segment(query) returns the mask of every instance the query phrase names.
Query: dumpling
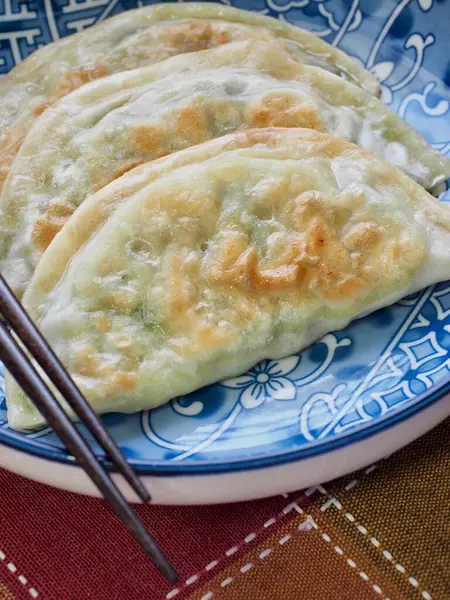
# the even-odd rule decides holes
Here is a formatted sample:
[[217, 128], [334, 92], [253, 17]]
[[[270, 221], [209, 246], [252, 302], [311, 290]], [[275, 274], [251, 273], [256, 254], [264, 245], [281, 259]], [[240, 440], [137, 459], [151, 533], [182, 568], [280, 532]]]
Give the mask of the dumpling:
[[[242, 372], [263, 358], [279, 358], [296, 352], [328, 332], [345, 327], [351, 320], [394, 302], [412, 292], [450, 276], [450, 211], [410, 178], [380, 158], [344, 140], [311, 129], [274, 129], [240, 131], [135, 168], [89, 198], [75, 213], [44, 254], [22, 301], [97, 412], [131, 412], [160, 405], [169, 399]], [[11, 427], [24, 430], [42, 424], [41, 417], [9, 377], [7, 381], [8, 416]]]
[[331, 70], [357, 83], [375, 95], [380, 91], [378, 81], [356, 61], [309, 32], [269, 17], [216, 4], [200, 3], [178, 4], [166, 3], [126, 12], [79, 33], [46, 46], [34, 53], [2, 79], [0, 90], [0, 189], [17, 152], [34, 119], [59, 98], [89, 81], [115, 72], [155, 63], [172, 55], [210, 48], [236, 40], [282, 38], [294, 57], [301, 62], [310, 62]]
[[358, 87], [324, 70], [296, 63], [278, 42], [234, 42], [223, 47], [171, 58], [156, 65], [107, 77], [89, 84], [67, 96], [38, 119], [27, 137], [7, 179], [0, 201], [0, 261], [6, 258], [1, 269], [19, 297], [22, 293], [42, 253], [75, 209], [86, 197], [136, 165], [239, 129], [272, 126], [307, 127], [337, 134], [379, 154], [402, 168], [424, 186], [430, 187], [446, 179], [450, 172], [450, 162], [426, 143], [415, 131], [377, 99]]

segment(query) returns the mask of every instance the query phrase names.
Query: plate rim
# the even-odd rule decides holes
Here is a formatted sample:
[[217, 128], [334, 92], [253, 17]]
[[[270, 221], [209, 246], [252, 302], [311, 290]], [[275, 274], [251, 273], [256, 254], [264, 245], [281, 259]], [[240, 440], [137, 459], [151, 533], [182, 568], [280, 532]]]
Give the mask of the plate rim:
[[[127, 456], [127, 460], [139, 474], [151, 476], [194, 476], [257, 470], [296, 462], [327, 454], [336, 450], [350, 446], [378, 434], [389, 431], [392, 427], [418, 415], [427, 408], [444, 399], [450, 391], [450, 374], [445, 381], [436, 384], [415, 398], [413, 403], [395, 412], [385, 415], [376, 421], [357, 428], [352, 432], [343, 433], [329, 440], [325, 440], [306, 447], [243, 460], [237, 459], [225, 462], [215, 462], [201, 461], [191, 462], [145, 461]], [[79, 468], [74, 458], [64, 449], [50, 450], [46, 447], [39, 448], [39, 442], [35, 440], [32, 447], [28, 446], [21, 437], [13, 438], [4, 436], [0, 429], [0, 444], [29, 455], [68, 466]], [[95, 453], [107, 469], [113, 473], [117, 472], [114, 466], [101, 454]]]
[[[195, 475], [206, 476], [215, 474], [257, 470], [299, 462], [304, 462], [314, 457], [326, 456], [339, 449], [350, 448], [357, 443], [382, 434], [388, 434], [395, 426], [419, 416], [428, 408], [446, 400], [445, 395], [450, 392], [450, 372], [447, 377], [416, 396], [404, 406], [360, 424], [349, 430], [331, 436], [327, 439], [307, 443], [304, 447], [299, 447], [256, 454], [250, 458], [242, 457], [227, 459], [225, 454], [223, 460], [211, 461], [205, 460], [174, 462], [169, 459], [165, 460], [138, 459], [127, 456], [127, 460], [141, 475], [156, 476], [186, 476]], [[65, 448], [52, 448], [37, 439], [32, 442], [20, 434], [10, 430], [5, 431], [0, 428], [0, 447], [6, 447], [30, 457], [37, 457], [53, 464], [57, 463], [62, 465], [80, 468]], [[109, 471], [116, 473], [116, 469], [99, 453], [99, 458]], [[299, 22], [300, 27], [308, 28], [305, 22]], [[433, 72], [440, 84], [442, 78]]]

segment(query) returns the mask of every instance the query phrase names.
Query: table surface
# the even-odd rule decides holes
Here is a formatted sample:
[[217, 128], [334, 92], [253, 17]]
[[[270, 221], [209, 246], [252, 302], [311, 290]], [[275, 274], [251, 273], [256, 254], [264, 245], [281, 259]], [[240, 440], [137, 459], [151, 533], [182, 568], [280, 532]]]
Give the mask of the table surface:
[[138, 511], [179, 571], [183, 582], [174, 590], [165, 583], [102, 500], [84, 497], [43, 486], [0, 470], [0, 600], [86, 600], [162, 600], [167, 599], [216, 600], [352, 600], [377, 599], [445, 600], [450, 598], [450, 419], [421, 439], [387, 459], [342, 479], [303, 492], [247, 503], [209, 507], [139, 507]]

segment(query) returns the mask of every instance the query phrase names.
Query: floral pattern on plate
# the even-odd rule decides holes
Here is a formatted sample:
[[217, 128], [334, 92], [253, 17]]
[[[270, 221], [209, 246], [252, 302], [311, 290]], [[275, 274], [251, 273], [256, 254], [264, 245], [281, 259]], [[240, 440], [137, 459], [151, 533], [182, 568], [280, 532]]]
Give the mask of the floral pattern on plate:
[[[276, 360], [265, 360], [244, 374], [175, 399], [160, 408], [133, 415], [107, 414], [104, 419], [128, 456], [143, 466], [168, 468], [175, 463], [199, 464], [205, 473], [211, 466], [269, 458], [279, 454], [311, 449], [376, 424], [387, 417], [395, 415], [450, 381], [450, 285], [444, 282], [352, 324], [344, 331], [332, 333], [298, 355]], [[222, 3], [261, 12], [308, 28], [333, 45], [341, 48], [359, 60], [378, 77], [382, 85], [382, 99], [417, 129], [440, 151], [450, 154], [450, 59], [446, 58], [450, 0], [405, 0], [377, 2], [364, 0], [223, 0]], [[140, 0], [37, 0], [25, 4], [14, 0], [6, 0], [0, 6], [0, 73], [5, 73], [37, 47], [82, 29], [124, 10], [154, 3]], [[2, 372], [0, 374], [0, 441], [46, 456], [56, 452], [65, 461], [65, 452], [55, 435], [46, 428], [28, 435], [11, 431], [7, 426]], [[443, 185], [441, 200], [448, 201], [450, 196]]]

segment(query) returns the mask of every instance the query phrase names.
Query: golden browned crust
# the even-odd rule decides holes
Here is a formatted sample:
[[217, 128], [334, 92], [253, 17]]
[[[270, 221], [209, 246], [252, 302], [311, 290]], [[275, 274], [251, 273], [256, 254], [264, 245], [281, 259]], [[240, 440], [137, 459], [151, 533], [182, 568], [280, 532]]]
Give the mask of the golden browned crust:
[[49, 104], [52, 104], [69, 93], [94, 80], [108, 75], [112, 72], [103, 64], [99, 63], [91, 68], [83, 68], [76, 70], [67, 72], [62, 74], [58, 82], [52, 92], [49, 98]]
[[266, 94], [262, 99], [260, 103], [251, 107], [247, 115], [247, 120], [250, 127], [258, 128], [271, 127], [301, 127], [322, 130], [322, 121], [317, 106], [306, 101], [301, 102], [293, 95], [284, 94], [282, 95], [274, 92]]
[[162, 30], [162, 38], [169, 48], [173, 48], [185, 52], [191, 52], [213, 48], [230, 42], [233, 38], [233, 32], [226, 29], [226, 26], [209, 22], [196, 21], [198, 22], [192, 22], [169, 25]]
[[[281, 205], [271, 193], [269, 212], [274, 219], [281, 221], [286, 227], [286, 234], [279, 232], [273, 234], [274, 242], [261, 256], [246, 234], [229, 232], [221, 243], [217, 243], [212, 260], [207, 268], [207, 278], [212, 283], [254, 289], [257, 293], [280, 294], [296, 291], [305, 294], [313, 293], [319, 297], [350, 302], [361, 296], [363, 292], [371, 287], [373, 275], [386, 264], [409, 263], [405, 253], [412, 252], [411, 261], [414, 266], [421, 260], [419, 248], [411, 249], [411, 243], [393, 232], [393, 224], [388, 231], [375, 222], [363, 220], [352, 223], [353, 213], [347, 208], [331, 207], [326, 198], [316, 193], [306, 192]], [[365, 252], [366, 258], [361, 265], [361, 252]], [[292, 238], [293, 233], [301, 234], [301, 238]]]
[[[249, 39], [261, 39], [274, 40], [277, 36], [295, 39], [295, 34], [328, 50], [323, 56], [326, 65], [328, 56], [332, 69], [341, 68], [333, 64], [336, 60], [343, 65], [348, 61], [348, 66], [360, 76], [362, 84], [367, 83], [373, 93], [377, 92], [378, 85], [375, 78], [350, 59], [312, 35], [292, 27], [280, 25], [271, 19], [258, 18], [232, 9], [223, 22], [215, 19], [220, 17], [215, 8], [191, 6], [188, 10], [200, 17], [196, 20], [184, 22], [170, 21], [166, 24], [159, 21], [164, 11], [156, 7], [154, 20], [150, 19], [146, 28], [125, 39], [124, 44], [107, 44], [103, 56], [92, 56], [90, 66], [83, 65], [80, 56], [74, 70], [62, 71], [58, 80], [46, 82], [45, 71], [34, 81], [42, 67], [39, 62], [39, 55], [49, 54], [53, 63], [58, 59], [57, 46], [61, 48], [64, 65], [64, 46], [70, 54], [69, 46], [78, 38], [88, 38], [94, 34], [94, 30], [73, 36], [71, 40], [63, 40], [44, 49], [23, 62], [7, 76], [5, 90], [13, 86], [16, 73], [23, 81], [26, 71], [30, 69], [30, 81], [37, 85], [43, 98], [38, 105], [30, 110], [33, 100], [33, 93], [25, 103], [15, 125], [9, 125], [3, 130], [0, 145], [0, 190], [8, 173], [14, 158], [33, 122], [44, 110], [61, 98], [85, 84], [114, 72], [132, 69], [161, 61], [177, 54], [194, 52], [222, 46], [233, 41]], [[177, 19], [176, 12], [185, 13], [183, 6], [167, 9], [174, 14], [167, 19]], [[280, 125], [276, 120], [268, 118], [259, 126]], [[131, 15], [118, 17], [125, 22]], [[307, 126], [304, 117], [299, 126]], [[259, 27], [252, 27], [253, 18]], [[293, 58], [301, 61], [294, 51]], [[48, 49], [55, 49], [54, 56]], [[282, 126], [295, 126], [288, 123]], [[101, 26], [108, 28], [109, 23]], [[214, 20], [199, 20], [203, 18]], [[50, 63], [47, 68], [53, 68]]]
[[165, 155], [167, 152], [165, 140], [165, 130], [163, 126], [145, 125], [139, 125], [130, 130], [127, 136], [127, 143], [132, 151], [135, 150], [147, 154], [152, 154], [155, 159]]
[[194, 145], [213, 138], [212, 134], [211, 127], [204, 109], [195, 103], [181, 108], [176, 114], [176, 123], [175, 127], [177, 136], [181, 139], [185, 139], [189, 145]]
[[110, 71], [104, 66], [100, 64], [90, 69], [82, 69], [63, 73], [52, 93], [45, 101], [42, 101], [33, 108], [31, 118], [22, 118], [17, 125], [6, 128], [2, 133], [0, 140], [0, 193], [12, 164], [34, 120], [40, 116], [47, 108], [57, 102], [59, 99], [85, 84], [96, 79], [110, 74]]
[[[51, 214], [42, 214], [46, 202], [59, 197], [70, 201], [75, 209], [86, 197], [142, 162], [159, 158], [188, 146], [199, 144], [211, 138], [229, 132], [256, 126], [313, 127], [319, 130], [340, 127], [344, 137], [353, 135], [361, 125], [361, 115], [324, 103], [321, 94], [328, 95], [328, 89], [313, 91], [314, 73], [319, 69], [295, 63], [278, 40], [263, 41], [259, 39], [232, 44], [187, 56], [179, 56], [150, 67], [112, 76], [83, 88], [43, 116], [25, 145], [14, 174], [20, 173], [21, 167], [30, 169], [30, 177], [23, 180], [13, 174], [2, 198], [4, 212], [12, 215], [9, 221], [10, 239], [4, 246], [7, 254], [12, 246], [24, 248], [30, 257], [23, 269], [16, 268], [21, 259], [2, 254], [6, 270], [11, 266], [18, 275], [8, 274], [16, 293], [21, 294], [39, 259], [40, 252], [60, 229], [62, 221]], [[367, 120], [369, 130], [374, 120], [377, 135], [367, 137], [374, 141], [374, 150], [383, 155], [387, 145], [382, 131], [378, 137], [379, 116], [384, 116], [387, 108], [375, 108]], [[403, 152], [395, 152], [414, 172], [427, 173], [428, 163], [419, 161], [413, 139], [411, 154], [407, 143]], [[352, 86], [332, 74], [319, 83], [328, 88]], [[81, 72], [60, 87], [63, 91], [91, 76]], [[31, 238], [29, 227], [22, 229], [23, 216], [39, 220]], [[369, 96], [353, 86], [355, 97]], [[14, 206], [28, 204], [25, 210], [14, 212]], [[268, 282], [274, 275], [268, 272], [264, 276]], [[336, 151], [329, 144], [329, 157]], [[284, 276], [292, 279], [292, 270]], [[42, 143], [42, 156], [37, 150]], [[52, 170], [51, 163], [59, 166]], [[203, 33], [211, 28], [201, 28]]]
[[27, 130], [23, 127], [15, 128], [9, 128], [4, 131], [0, 139], [0, 193], [2, 189], [12, 164], [19, 150]]
[[[439, 236], [450, 236], [450, 213], [409, 178], [380, 159], [347, 142], [312, 130], [273, 129], [243, 132], [203, 144], [134, 169], [93, 196], [77, 212], [44, 255], [24, 299], [25, 306], [57, 345], [76, 381], [101, 406], [113, 411], [119, 406], [148, 407], [148, 396], [154, 405], [211, 382], [214, 377], [236, 374], [248, 356], [248, 365], [270, 352], [279, 357], [285, 343], [304, 345], [331, 328], [345, 324], [353, 318], [417, 287], [417, 277], [429, 268], [442, 277], [442, 256], [436, 257], [424, 232], [429, 226]], [[191, 377], [186, 385], [168, 392], [154, 374], [172, 374], [176, 368], [179, 382]], [[216, 363], [226, 372], [210, 373]]]
[[41, 252], [45, 250], [55, 236], [62, 228], [68, 219], [74, 212], [74, 208], [68, 202], [60, 201], [56, 199], [51, 202], [43, 215], [37, 219], [32, 232], [32, 241]]
[[[279, 149], [287, 157], [296, 155], [296, 145], [301, 143], [305, 157], [322, 155], [332, 158], [345, 153], [349, 164], [364, 157], [370, 162], [371, 175], [376, 183], [396, 189], [399, 185], [404, 189], [403, 196], [407, 197], [413, 206], [420, 206], [425, 214], [450, 231], [450, 218], [447, 209], [434, 199], [420, 187], [396, 169], [388, 166], [379, 159], [346, 141], [308, 129], [269, 129], [267, 130], [249, 130], [237, 132], [232, 135], [160, 159], [148, 164], [140, 165], [89, 198], [77, 211], [77, 218], [71, 219], [65, 229], [65, 238], [53, 241], [52, 260], [49, 253], [42, 258], [39, 279], [30, 289], [30, 294], [41, 292], [48, 294], [64, 271], [70, 258], [118, 207], [143, 186], [148, 185], [173, 169], [207, 159], [219, 153], [253, 148], [257, 154], [258, 148]], [[289, 214], [301, 223], [304, 218], [305, 205], [297, 201], [293, 211], [290, 207]], [[272, 198], [281, 201], [283, 197], [283, 188], [274, 188], [271, 192]], [[312, 198], [307, 203], [307, 210], [314, 214]], [[232, 181], [237, 174], [230, 169], [229, 180]], [[222, 171], [223, 181], [227, 179], [227, 168]], [[351, 247], [354, 235], [352, 232], [348, 241]], [[211, 212], [211, 204], [204, 210]], [[297, 218], [297, 211], [301, 214]]]

